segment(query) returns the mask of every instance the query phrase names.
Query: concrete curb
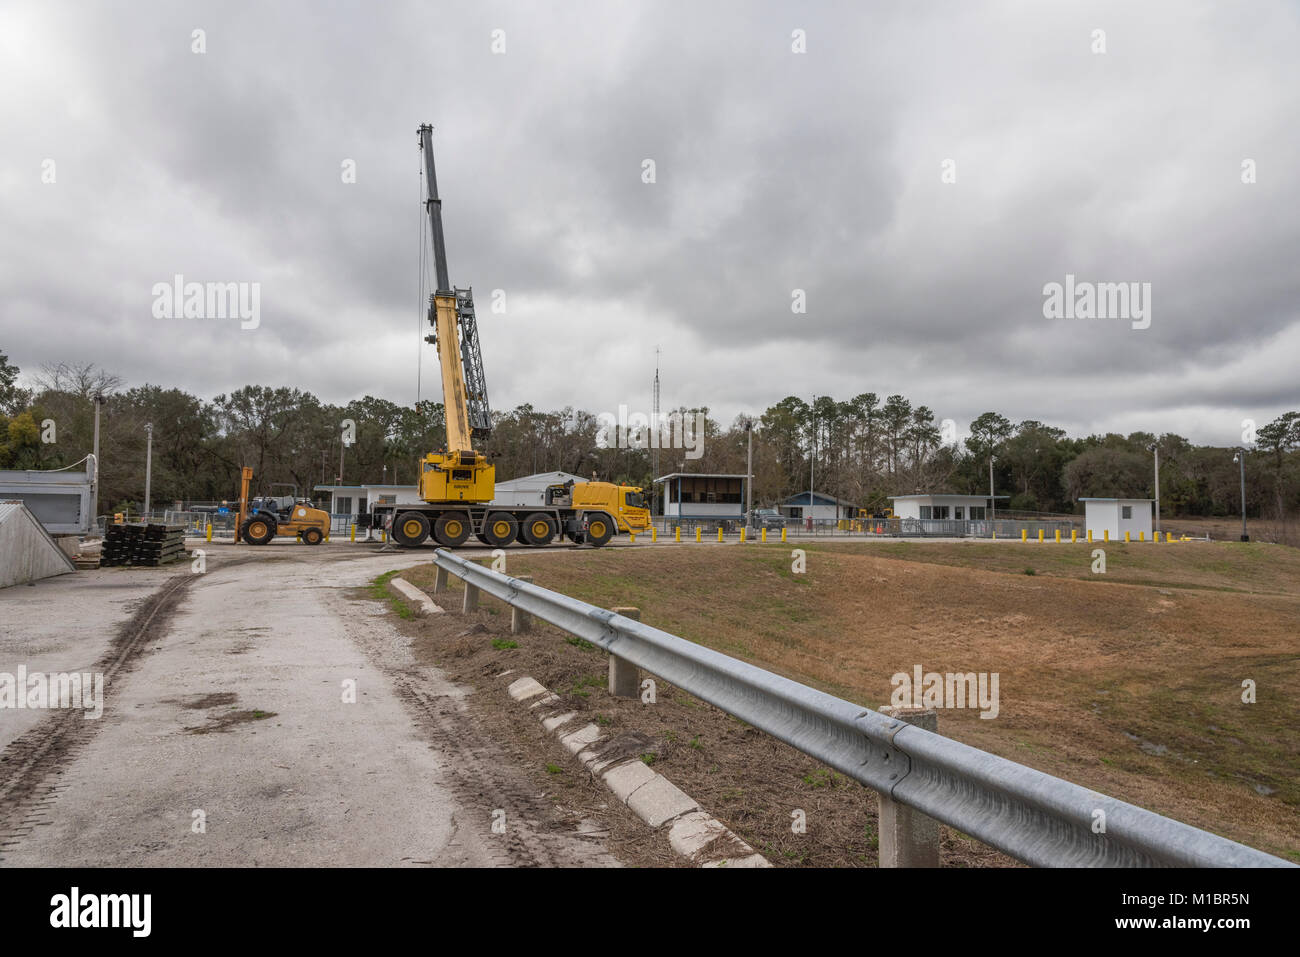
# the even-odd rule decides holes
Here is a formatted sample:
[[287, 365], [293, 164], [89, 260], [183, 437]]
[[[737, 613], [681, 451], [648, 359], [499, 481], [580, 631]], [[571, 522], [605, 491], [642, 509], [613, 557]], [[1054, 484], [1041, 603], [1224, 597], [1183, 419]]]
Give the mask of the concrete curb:
[[391, 578], [390, 584], [407, 599], [416, 603], [419, 609], [418, 614], [425, 615], [443, 613], [444, 609], [439, 606], [425, 593], [400, 577]]
[[[595, 723], [578, 724], [576, 711], [549, 715], [543, 710], [537, 713], [545, 729], [556, 736], [563, 745], [624, 804], [653, 829], [668, 827], [669, 842], [676, 852], [700, 867], [772, 867], [770, 863], [667, 779], [635, 757], [621, 757], [602, 761], [597, 745], [605, 738]], [[511, 697], [535, 711], [559, 705], [561, 700], [529, 675], [512, 681], [507, 690]]]

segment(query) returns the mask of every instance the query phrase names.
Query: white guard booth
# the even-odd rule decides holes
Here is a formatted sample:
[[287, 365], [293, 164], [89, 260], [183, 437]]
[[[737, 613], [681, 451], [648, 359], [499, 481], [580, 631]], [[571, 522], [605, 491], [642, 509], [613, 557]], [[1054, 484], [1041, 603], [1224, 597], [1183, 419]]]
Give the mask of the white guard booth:
[[1093, 541], [1106, 538], [1123, 541], [1126, 531], [1134, 542], [1142, 538], [1148, 541], [1152, 540], [1153, 503], [1152, 499], [1132, 498], [1082, 498], [1078, 500], [1085, 504], [1085, 529], [1091, 533]]

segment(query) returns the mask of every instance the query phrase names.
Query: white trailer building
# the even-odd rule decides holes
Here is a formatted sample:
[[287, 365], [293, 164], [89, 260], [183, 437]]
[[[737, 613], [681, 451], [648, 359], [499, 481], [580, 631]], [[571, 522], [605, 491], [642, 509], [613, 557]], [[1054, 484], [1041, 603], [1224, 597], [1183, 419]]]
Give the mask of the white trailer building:
[[1149, 542], [1152, 538], [1153, 500], [1137, 498], [1082, 498], [1078, 500], [1085, 504], [1085, 527], [1094, 540], [1108, 537], [1112, 540], [1123, 540], [1126, 531], [1133, 541], [1143, 538]]
[[994, 511], [996, 500], [1009, 498], [1004, 495], [995, 496], [936, 493], [889, 496], [895, 517], [904, 519], [933, 520], [982, 521], [996, 517]]

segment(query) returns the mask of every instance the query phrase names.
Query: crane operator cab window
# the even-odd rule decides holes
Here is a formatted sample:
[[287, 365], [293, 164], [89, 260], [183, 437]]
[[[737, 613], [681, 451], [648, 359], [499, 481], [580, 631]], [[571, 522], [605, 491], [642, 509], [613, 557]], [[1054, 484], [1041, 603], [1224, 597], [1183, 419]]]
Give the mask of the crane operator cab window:
[[643, 494], [639, 492], [626, 492], [624, 496], [624, 502], [627, 507], [640, 508], [645, 508], [646, 504]]

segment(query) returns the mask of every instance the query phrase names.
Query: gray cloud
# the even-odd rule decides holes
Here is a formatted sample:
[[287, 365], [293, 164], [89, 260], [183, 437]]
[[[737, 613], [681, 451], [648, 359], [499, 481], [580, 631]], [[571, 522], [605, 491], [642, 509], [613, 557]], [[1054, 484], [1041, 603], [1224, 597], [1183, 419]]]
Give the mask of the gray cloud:
[[[1141, 428], [1230, 443], [1246, 416], [1264, 421], [1296, 405], [1300, 129], [1297, 8], [1279, 1], [1242, 10], [1198, 4], [600, 4], [108, 4], [88, 8], [34, 2], [8, 4], [0, 30], [0, 207], [0, 347], [26, 370], [54, 361], [93, 361], [126, 377], [213, 394], [250, 382], [294, 384], [338, 403], [368, 392], [406, 403], [414, 399], [419, 317], [420, 162], [414, 128], [433, 122], [453, 281], [479, 293], [487, 372], [495, 406], [647, 407], [656, 345], [662, 347], [665, 402], [709, 406], [724, 420], [792, 394], [902, 393], [962, 425], [987, 408], [1084, 432]], [[262, 326], [242, 333], [233, 321], [153, 319], [151, 286], [180, 272], [192, 280], [261, 282]], [[1121, 320], [1045, 320], [1042, 287], [1071, 273], [1081, 280], [1151, 282], [1152, 327], [1138, 332]], [[437, 389], [433, 353], [424, 347], [424, 392]], [[490, 290], [506, 290], [507, 314], [487, 311]], [[808, 314], [791, 314], [792, 289], [807, 290]], [[807, 30], [808, 53], [790, 53], [793, 29]], [[1090, 53], [1092, 29], [1106, 29], [1107, 53]], [[1245, 158], [1258, 163], [1258, 183], [1240, 182]], [[491, 53], [491, 30], [505, 30], [507, 53]], [[940, 182], [941, 162], [955, 160], [957, 183]], [[40, 182], [45, 158], [57, 162], [57, 183]], [[206, 30], [207, 53], [190, 52], [195, 28]], [[657, 183], [641, 182], [643, 159], [656, 161]], [[341, 182], [343, 160], [356, 160], [357, 183]]]

